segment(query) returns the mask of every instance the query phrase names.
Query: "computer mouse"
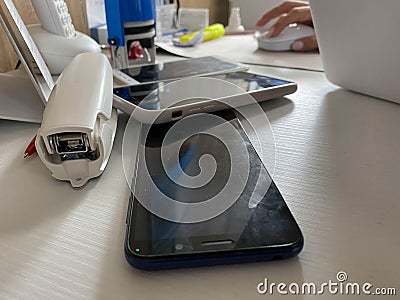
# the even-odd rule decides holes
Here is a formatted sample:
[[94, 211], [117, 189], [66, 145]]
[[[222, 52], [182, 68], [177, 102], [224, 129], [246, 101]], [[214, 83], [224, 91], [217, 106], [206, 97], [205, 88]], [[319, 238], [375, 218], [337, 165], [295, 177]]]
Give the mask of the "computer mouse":
[[269, 51], [290, 51], [292, 43], [297, 40], [303, 38], [316, 35], [315, 34], [314, 28], [310, 26], [301, 24], [293, 23], [288, 26], [277, 36], [272, 38], [268, 37], [268, 31], [264, 32], [256, 32], [255, 36], [258, 42], [258, 48]]

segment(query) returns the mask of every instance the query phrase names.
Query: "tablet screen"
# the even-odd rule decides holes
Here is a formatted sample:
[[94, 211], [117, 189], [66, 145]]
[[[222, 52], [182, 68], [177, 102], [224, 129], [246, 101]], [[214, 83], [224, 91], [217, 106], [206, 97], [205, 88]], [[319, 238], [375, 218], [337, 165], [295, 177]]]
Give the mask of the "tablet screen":
[[[248, 69], [246, 66], [231, 62], [226, 61], [215, 57], [203, 57], [177, 61], [165, 63], [161, 63], [134, 67], [118, 70], [125, 74], [138, 83], [149, 83], [184, 78], [202, 75], [202, 76], [232, 72], [240, 71], [244, 71]], [[125, 81], [123, 79], [119, 78], [121, 81]], [[130, 82], [126, 83], [130, 85]]]

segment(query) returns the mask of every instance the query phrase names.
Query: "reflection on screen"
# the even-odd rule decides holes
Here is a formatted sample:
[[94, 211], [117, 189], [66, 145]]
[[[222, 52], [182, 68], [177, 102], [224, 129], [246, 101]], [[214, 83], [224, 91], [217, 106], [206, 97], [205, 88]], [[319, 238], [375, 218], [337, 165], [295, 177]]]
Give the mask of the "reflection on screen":
[[[230, 121], [240, 133], [243, 138], [234, 142], [243, 144], [247, 147], [248, 153], [242, 153], [243, 159], [249, 159], [251, 172], [248, 178], [246, 186], [239, 199], [226, 211], [213, 219], [198, 223], [184, 224], [168, 221], [152, 214], [135, 199], [129, 240], [131, 249], [140, 248], [141, 254], [158, 255], [176, 253], [190, 253], [210, 250], [202, 247], [202, 242], [222, 239], [235, 241], [227, 247], [232, 249], [275, 245], [279, 245], [296, 241], [301, 235], [298, 227], [280, 194], [237, 120], [237, 118]], [[213, 179], [203, 187], [194, 190], [177, 185], [166, 175], [166, 171], [162, 168], [160, 147], [165, 133], [170, 125], [152, 125], [145, 147], [140, 145], [139, 156], [135, 185], [135, 189], [150, 190], [146, 188], [148, 183], [142, 180], [144, 169], [143, 161], [145, 160], [147, 168], [154, 182], [162, 192], [177, 201], [191, 203], [206, 201], [219, 192], [228, 180], [231, 165], [229, 154], [223, 143], [213, 136], [202, 134], [195, 135], [185, 141], [182, 146], [179, 155], [179, 165], [188, 174], [193, 176], [199, 173], [199, 158], [205, 154], [211, 154], [217, 160], [217, 171]], [[252, 194], [259, 175], [261, 179], [261, 183], [270, 187], [266, 195], [255, 206], [252, 202]], [[154, 199], [158, 195], [146, 193], [149, 200]], [[182, 249], [174, 249], [177, 243], [183, 245]], [[171, 173], [176, 166], [169, 166]]]
[[192, 59], [176, 61], [177, 62], [162, 63], [129, 68], [120, 70], [122, 72], [128, 75], [137, 81], [142, 83], [167, 80], [183, 78], [194, 76], [212, 74], [220, 72], [231, 72], [245, 69], [243, 67], [237, 64], [224, 61], [214, 57], [201, 57]]

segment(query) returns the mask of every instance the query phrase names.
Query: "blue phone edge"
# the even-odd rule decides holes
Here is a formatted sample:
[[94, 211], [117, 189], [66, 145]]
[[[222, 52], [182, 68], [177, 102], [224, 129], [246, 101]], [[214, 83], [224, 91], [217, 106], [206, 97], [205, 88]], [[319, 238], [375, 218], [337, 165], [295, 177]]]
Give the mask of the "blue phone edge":
[[219, 265], [233, 264], [254, 262], [261, 261], [266, 261], [279, 260], [291, 258], [300, 253], [304, 245], [304, 241], [303, 234], [294, 244], [280, 248], [273, 248], [238, 250], [200, 254], [186, 255], [162, 258], [140, 258], [131, 252], [129, 248], [129, 237], [128, 239], [129, 230], [127, 230], [125, 242], [125, 258], [130, 265], [138, 269], [150, 271], [153, 270], [159, 270], [185, 268]]

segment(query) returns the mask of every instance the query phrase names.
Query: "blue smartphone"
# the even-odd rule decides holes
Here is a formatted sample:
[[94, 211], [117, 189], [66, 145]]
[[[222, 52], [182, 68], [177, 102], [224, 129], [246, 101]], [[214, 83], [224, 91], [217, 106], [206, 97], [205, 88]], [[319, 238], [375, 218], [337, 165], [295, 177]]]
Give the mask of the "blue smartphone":
[[[241, 138], [234, 143], [243, 143], [248, 151], [239, 155], [246, 155], [250, 163], [250, 173], [243, 191], [238, 199], [224, 212], [209, 220], [193, 223], [180, 223], [164, 219], [147, 210], [135, 197], [139, 189], [143, 189], [142, 194], [147, 195], [145, 190], [147, 184], [144, 180], [144, 161], [152, 180], [162, 192], [177, 201], [190, 203], [204, 201], [220, 191], [228, 179], [231, 166], [231, 162], [225, 145], [212, 135], [202, 134], [194, 135], [184, 141], [179, 152], [179, 165], [189, 174], [196, 175], [199, 171], [199, 158], [205, 154], [211, 154], [217, 163], [216, 174], [208, 184], [194, 190], [175, 184], [168, 176], [161, 160], [161, 147], [165, 135], [174, 123], [150, 125], [147, 137], [139, 141], [138, 159], [133, 181], [135, 195], [131, 194], [128, 207], [125, 252], [126, 260], [134, 267], [146, 270], [154, 270], [238, 263], [258, 261], [286, 259], [296, 255], [303, 249], [303, 236], [299, 227], [276, 186], [248, 138], [235, 114], [229, 110], [217, 113], [226, 122], [230, 122], [239, 133]], [[252, 195], [256, 182], [270, 186], [268, 190], [254, 206]], [[157, 195], [148, 193], [149, 200]], [[178, 137], [176, 142], [180, 142]]]

